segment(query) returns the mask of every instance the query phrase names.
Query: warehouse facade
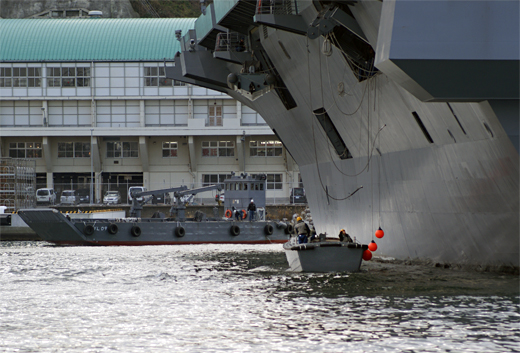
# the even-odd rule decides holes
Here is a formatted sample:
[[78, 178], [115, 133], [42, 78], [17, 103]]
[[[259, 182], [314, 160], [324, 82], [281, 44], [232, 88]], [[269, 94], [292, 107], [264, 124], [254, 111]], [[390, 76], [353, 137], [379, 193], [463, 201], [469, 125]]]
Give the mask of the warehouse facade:
[[[288, 200], [291, 188], [298, 186], [299, 174], [295, 163], [260, 115], [251, 109], [223, 93], [166, 79], [165, 67], [174, 65], [173, 60], [180, 46], [175, 36], [175, 30], [187, 31], [194, 26], [194, 19], [2, 19], [0, 23], [2, 33], [0, 59], [0, 148], [2, 157], [36, 159], [37, 187], [52, 187], [58, 192], [68, 189], [80, 190], [89, 189], [92, 181], [95, 199], [99, 201], [106, 190], [120, 190], [124, 200], [129, 186], [143, 185], [150, 190], [180, 186], [197, 187], [219, 182], [232, 173], [267, 174], [268, 199], [277, 202]], [[214, 195], [207, 193], [199, 196], [208, 199]]]

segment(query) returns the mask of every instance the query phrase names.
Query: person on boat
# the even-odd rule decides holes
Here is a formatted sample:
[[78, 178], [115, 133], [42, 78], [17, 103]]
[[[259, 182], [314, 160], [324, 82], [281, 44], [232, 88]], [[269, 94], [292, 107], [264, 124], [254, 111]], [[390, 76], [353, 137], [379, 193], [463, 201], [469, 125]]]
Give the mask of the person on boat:
[[236, 220], [239, 221], [241, 220], [241, 212], [238, 210], [233, 206], [232, 208], [232, 212]]
[[308, 236], [310, 233], [310, 229], [308, 225], [303, 221], [301, 217], [297, 217], [297, 222], [295, 226], [295, 230], [298, 235], [298, 243], [300, 244], [309, 242], [308, 241]]
[[238, 52], [242, 52], [245, 51], [245, 43], [243, 37], [239, 42], [236, 48], [237, 53]]
[[256, 206], [253, 199], [251, 199], [251, 201], [249, 205], [248, 206], [247, 210], [249, 214], [249, 220], [250, 222], [254, 221], [255, 218]]
[[339, 234], [339, 238], [341, 242], [345, 241], [346, 242], [352, 243], [353, 241], [349, 234], [346, 233], [345, 229], [341, 229]]

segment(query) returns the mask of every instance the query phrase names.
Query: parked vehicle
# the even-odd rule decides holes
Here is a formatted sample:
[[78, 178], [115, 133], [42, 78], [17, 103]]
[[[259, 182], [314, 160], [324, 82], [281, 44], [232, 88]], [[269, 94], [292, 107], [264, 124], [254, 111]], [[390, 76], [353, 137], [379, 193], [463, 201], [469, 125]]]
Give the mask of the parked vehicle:
[[104, 204], [120, 204], [121, 202], [121, 196], [119, 191], [107, 191], [104, 196], [103, 201]]
[[307, 203], [307, 201], [305, 193], [305, 189], [301, 187], [296, 187], [298, 188], [292, 188], [290, 196], [290, 202], [291, 204], [298, 203]]
[[[143, 192], [147, 190], [145, 187], [141, 186], [133, 186], [128, 189], [128, 203], [131, 204], [132, 202], [132, 192]], [[142, 197], [138, 197], [137, 200], [138, 201], [142, 201], [143, 199]]]
[[41, 188], [36, 191], [36, 200], [37, 204], [43, 204], [54, 205], [56, 202], [56, 194], [53, 188]]
[[64, 190], [61, 194], [60, 200], [60, 204], [64, 204], [75, 205], [78, 203], [79, 199], [79, 198], [76, 197], [76, 193], [75, 190]]
[[90, 203], [90, 189], [81, 189], [77, 191], [77, 195], [79, 199], [79, 203]]

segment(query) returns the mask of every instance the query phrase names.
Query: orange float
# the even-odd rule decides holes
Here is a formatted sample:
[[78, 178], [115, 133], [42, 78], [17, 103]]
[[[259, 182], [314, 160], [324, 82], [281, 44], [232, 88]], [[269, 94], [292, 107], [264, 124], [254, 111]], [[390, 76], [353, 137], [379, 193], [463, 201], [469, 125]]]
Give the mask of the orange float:
[[383, 238], [384, 234], [384, 232], [381, 228], [380, 226], [378, 230], [376, 230], [375, 235], [378, 238]]
[[364, 251], [362, 256], [363, 260], [367, 261], [371, 260], [372, 256], [372, 255], [371, 251], [367, 249], [367, 250]]
[[376, 243], [372, 240], [370, 244], [368, 245], [368, 249], [373, 252], [375, 252], [377, 249], [378, 248]]

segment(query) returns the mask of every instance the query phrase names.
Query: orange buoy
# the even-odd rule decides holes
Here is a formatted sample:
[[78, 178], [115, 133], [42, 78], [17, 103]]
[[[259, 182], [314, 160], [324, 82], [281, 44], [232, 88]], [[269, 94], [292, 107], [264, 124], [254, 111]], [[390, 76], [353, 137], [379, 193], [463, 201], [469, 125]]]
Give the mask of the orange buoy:
[[229, 210], [226, 210], [225, 215], [226, 218], [231, 218], [232, 214], [231, 210], [227, 209]]
[[371, 260], [372, 256], [372, 255], [371, 251], [367, 249], [367, 250], [364, 251], [362, 256], [363, 260], [367, 261]]
[[377, 249], [377, 244], [372, 240], [370, 244], [368, 245], [368, 249], [373, 252], [375, 252]]
[[375, 235], [378, 238], [383, 238], [384, 234], [384, 232], [381, 228], [380, 226], [378, 230], [376, 230]]
[[243, 208], [242, 213], [242, 219], [246, 219], [247, 215], [247, 213]]

